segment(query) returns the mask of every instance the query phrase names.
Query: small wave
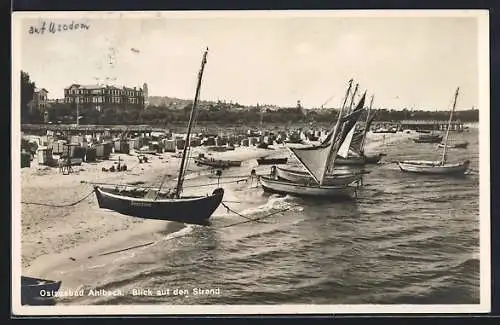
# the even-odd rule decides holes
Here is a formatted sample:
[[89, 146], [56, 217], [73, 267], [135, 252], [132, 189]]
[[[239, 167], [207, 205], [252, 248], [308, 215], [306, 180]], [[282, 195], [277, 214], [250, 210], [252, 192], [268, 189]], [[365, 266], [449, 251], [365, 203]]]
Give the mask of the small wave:
[[[461, 193], [456, 193], [448, 195], [442, 195], [438, 197], [424, 197], [423, 196], [422, 201], [436, 203], [445, 203], [458, 200], [467, 199], [471, 197], [471, 195], [470, 191], [464, 191]], [[449, 191], [449, 189], [445, 189], [441, 192]]]
[[470, 274], [479, 273], [480, 265], [480, 260], [475, 258], [471, 258], [455, 266], [456, 267], [452, 268], [458, 272], [462, 272], [466, 274]]
[[108, 264], [100, 264], [96, 265], [93, 265], [86, 268], [90, 270], [91, 269], [93, 269], [102, 268], [106, 266]]
[[251, 234], [239, 240], [240, 241], [245, 241], [251, 239], [263, 237], [271, 235], [282, 234], [286, 234], [289, 232], [279, 229], [272, 229], [268, 231], [258, 232], [260, 233]]
[[111, 262], [114, 264], [121, 262], [121, 261], [133, 258], [136, 256], [136, 253], [132, 251], [131, 252], [127, 252], [123, 253], [123, 255], [116, 258]]
[[292, 206], [288, 201], [292, 197], [288, 195], [283, 197], [281, 196], [271, 196], [268, 201], [264, 204], [260, 206], [253, 208], [246, 209], [240, 212], [241, 214], [246, 215], [250, 215], [265, 212], [272, 210], [278, 210], [291, 208], [295, 211], [301, 211], [301, 207], [296, 205]]
[[479, 288], [459, 287], [445, 283], [440, 284], [442, 285], [431, 287], [427, 291], [413, 294], [393, 294], [389, 299], [381, 297], [378, 302], [384, 304], [460, 304], [479, 304]]
[[167, 235], [157, 242], [159, 242], [169, 240], [179, 237], [181, 237], [190, 233], [194, 230], [194, 226], [192, 225], [187, 225], [182, 228]]

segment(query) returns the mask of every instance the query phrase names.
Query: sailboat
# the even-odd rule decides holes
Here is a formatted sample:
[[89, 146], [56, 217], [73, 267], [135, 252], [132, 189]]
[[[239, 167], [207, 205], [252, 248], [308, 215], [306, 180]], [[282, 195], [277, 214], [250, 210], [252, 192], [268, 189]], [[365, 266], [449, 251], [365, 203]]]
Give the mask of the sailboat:
[[[463, 149], [467, 148], [467, 147], [469, 143], [466, 141], [462, 141], [464, 142], [458, 142], [451, 144], [447, 144], [448, 148], [458, 148]], [[444, 143], [441, 143], [436, 146], [439, 148], [444, 148]]]
[[[350, 184], [361, 179], [363, 173], [359, 172], [353, 172], [349, 170], [342, 170], [338, 169], [333, 171], [332, 173], [326, 176], [325, 183], [327, 185], [343, 185]], [[276, 172], [277, 177], [282, 179], [296, 183], [304, 183], [302, 184], [312, 183], [314, 180], [307, 171], [277, 167]]]
[[190, 137], [197, 110], [197, 106], [202, 79], [204, 68], [207, 61], [208, 48], [204, 53], [198, 77], [197, 87], [188, 125], [187, 127], [186, 144], [184, 147], [180, 167], [176, 188], [172, 191], [161, 192], [161, 187], [142, 191], [137, 188], [130, 190], [120, 190], [118, 185], [114, 188], [104, 188], [100, 186], [94, 186], [95, 191], [98, 202], [100, 208], [112, 210], [128, 216], [150, 219], [168, 220], [200, 225], [209, 225], [208, 220], [216, 209], [218, 208], [223, 198], [224, 192], [223, 188], [216, 188], [211, 194], [204, 196], [185, 196], [181, 195], [184, 178], [188, 160], [187, 158], [190, 147]]
[[[347, 136], [346, 139], [340, 148], [336, 158], [336, 165], [365, 165], [365, 157], [358, 152], [351, 150], [351, 145], [354, 135], [355, 130], [357, 125], [357, 121]], [[353, 102], [358, 89], [358, 85], [357, 83], [352, 95], [351, 100], [348, 111], [352, 109]], [[363, 104], [364, 106], [364, 99]]]
[[[375, 114], [370, 114], [372, 108], [374, 96], [372, 96], [369, 108], [367, 113], [367, 117], [366, 122], [364, 128], [358, 129], [360, 130], [355, 130], [351, 140], [350, 139], [349, 154], [346, 158], [339, 155], [336, 158], [336, 165], [341, 166], [362, 166], [366, 164], [374, 164], [378, 163], [385, 154], [381, 153], [368, 155], [364, 153], [364, 148], [366, 141], [367, 134], [373, 121], [375, 117]], [[330, 132], [322, 143], [326, 143], [330, 140], [332, 133]], [[352, 103], [356, 90], [356, 88], [351, 100], [351, 107]]]
[[435, 133], [435, 126], [432, 132], [424, 132], [420, 131], [418, 137], [412, 140], [416, 143], [440, 143], [443, 139], [443, 135], [439, 134], [440, 133]]
[[455, 93], [452, 111], [451, 111], [447, 129], [445, 136], [442, 157], [440, 161], [407, 160], [398, 162], [400, 169], [405, 172], [421, 173], [426, 174], [464, 174], [469, 167], [470, 161], [468, 160], [461, 161], [454, 163], [448, 163], [447, 158], [448, 140], [450, 131], [453, 114], [455, 110], [459, 90], [459, 86]]
[[334, 128], [332, 132], [331, 141], [318, 146], [302, 148], [288, 148], [306, 169], [310, 176], [303, 182], [299, 183], [288, 180], [278, 179], [277, 175], [265, 176], [260, 176], [260, 182], [265, 191], [270, 192], [303, 196], [322, 196], [332, 198], [352, 198], [355, 192], [355, 187], [348, 184], [330, 185], [327, 182], [327, 176], [332, 174], [334, 169], [335, 161], [334, 157], [336, 157], [341, 145], [349, 135], [352, 129], [363, 111], [364, 97], [353, 112], [347, 116], [343, 116], [344, 107], [352, 85], [352, 80], [350, 80], [345, 100]]
[[[362, 176], [365, 172], [346, 170], [332, 169], [325, 178], [324, 184], [329, 185], [346, 185], [360, 180]], [[277, 167], [276, 170], [277, 177], [294, 182], [305, 183], [309, 183], [314, 182], [314, 180], [307, 171]], [[340, 139], [336, 140], [339, 144], [341, 143], [335, 159], [335, 164], [339, 163], [339, 159], [347, 160], [348, 150], [349, 149], [353, 138], [356, 121], [350, 123], [350, 130], [344, 137], [342, 143]], [[321, 143], [319, 147], [328, 146], [333, 137], [333, 129], [329, 134], [326, 140]], [[366, 93], [356, 107], [354, 111], [357, 111], [363, 109]], [[350, 92], [350, 89], [348, 89], [342, 109], [345, 107], [345, 103]], [[317, 148], [313, 146], [311, 149]], [[330, 157], [333, 159], [334, 155]], [[289, 148], [290, 151], [294, 152]]]
[[412, 140], [416, 143], [439, 143], [441, 140], [442, 142], [443, 136], [441, 135], [432, 133], [428, 134], [424, 134], [420, 134], [420, 135]]
[[360, 130], [355, 134], [354, 138], [351, 142], [350, 151], [356, 153], [360, 156], [365, 158], [365, 164], [375, 164], [379, 162], [381, 158], [386, 155], [383, 153], [373, 154], [367, 155], [364, 150], [365, 147], [367, 134], [370, 129], [372, 123], [373, 123], [376, 113], [371, 113], [373, 105], [374, 97], [372, 94], [366, 117], [366, 120], [364, 128]]

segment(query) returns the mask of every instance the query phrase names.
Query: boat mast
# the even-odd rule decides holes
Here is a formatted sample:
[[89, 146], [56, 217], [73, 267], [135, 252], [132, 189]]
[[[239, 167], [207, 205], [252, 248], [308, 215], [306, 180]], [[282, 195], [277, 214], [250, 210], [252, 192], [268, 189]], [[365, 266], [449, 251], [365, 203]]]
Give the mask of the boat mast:
[[351, 97], [350, 105], [349, 106], [348, 113], [351, 113], [356, 93], [357, 93], [359, 84], [357, 83], [355, 86], [355, 88]]
[[368, 123], [370, 118], [370, 114], [371, 112], [374, 99], [374, 95], [372, 95], [371, 98], [369, 108], [368, 108], [366, 120], [364, 132], [360, 148], [361, 148], [361, 152], [363, 155], [364, 151], [364, 147], [368, 130]]
[[187, 129], [186, 140], [184, 147], [183, 152], [179, 174], [178, 179], [175, 195], [178, 199], [182, 190], [182, 185], [184, 177], [183, 177], [187, 153], [190, 145], [190, 138], [193, 120], [195, 115], [202, 79], [204, 68], [207, 62], [206, 58], [208, 53], [208, 47], [204, 53], [203, 58], [201, 63], [201, 67], [198, 75], [198, 79], [196, 91], [194, 99]]
[[349, 80], [349, 86], [346, 93], [341, 109], [340, 109], [336, 124], [335, 124], [332, 136], [330, 141], [329, 152], [328, 156], [325, 162], [325, 167], [323, 171], [322, 176], [320, 180], [320, 186], [323, 185], [325, 177], [327, 170], [328, 169], [326, 165], [329, 165], [333, 154], [333, 149], [335, 145], [336, 141], [335, 141], [337, 136], [344, 109], [351, 89], [352, 87], [353, 79]]
[[453, 105], [449, 120], [447, 129], [444, 142], [444, 145], [442, 157], [441, 164], [444, 164], [446, 162], [447, 146], [448, 139], [451, 126], [452, 118], [453, 118], [453, 114], [455, 110], [457, 99], [459, 91], [459, 87], [457, 87], [456, 93], [455, 93]]
[[[263, 110], [262, 106], [259, 110], [260, 116], [260, 132], [262, 136], [264, 135], [263, 132]], [[257, 103], [257, 107], [259, 108], [259, 106]]]

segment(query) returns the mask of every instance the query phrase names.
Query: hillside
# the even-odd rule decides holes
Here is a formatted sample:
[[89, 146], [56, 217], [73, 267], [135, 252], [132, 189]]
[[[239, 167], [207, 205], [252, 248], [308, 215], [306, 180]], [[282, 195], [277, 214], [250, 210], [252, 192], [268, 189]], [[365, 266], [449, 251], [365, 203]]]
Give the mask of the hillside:
[[[163, 107], [171, 109], [182, 109], [192, 104], [192, 100], [188, 99], [182, 99], [173, 97], [163, 96], [149, 96], [148, 99], [150, 107]], [[251, 107], [246, 107], [238, 103], [223, 101], [211, 101], [199, 100], [199, 106], [203, 108], [216, 107], [224, 107], [227, 109], [236, 110], [253, 108]]]
[[159, 106], [173, 108], [178, 108], [180, 109], [187, 105], [191, 104], [192, 101], [190, 100], [176, 98], [163, 96], [150, 96], [148, 97], [149, 105], [152, 106]]

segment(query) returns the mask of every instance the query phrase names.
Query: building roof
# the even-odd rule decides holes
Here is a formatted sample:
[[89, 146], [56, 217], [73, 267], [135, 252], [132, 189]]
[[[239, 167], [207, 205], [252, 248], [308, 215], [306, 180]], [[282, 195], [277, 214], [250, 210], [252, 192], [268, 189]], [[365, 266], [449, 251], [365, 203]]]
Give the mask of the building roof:
[[85, 89], [98, 89], [102, 88], [102, 86], [97, 84], [92, 84], [88, 85], [80, 85], [80, 88]]
[[75, 84], [71, 84], [70, 86], [65, 89], [69, 89], [75, 87], [81, 89], [100, 89], [107, 88], [114, 89], [133, 90], [141, 90], [141, 88], [133, 87], [129, 87], [123, 86], [119, 87], [114, 85], [101, 85], [97, 84], [85, 85]]
[[40, 88], [42, 89], [37, 88], [36, 87], [34, 91], [35, 93], [37, 92], [41, 92], [50, 93], [44, 88]]

